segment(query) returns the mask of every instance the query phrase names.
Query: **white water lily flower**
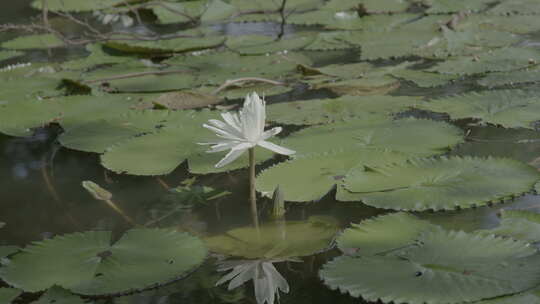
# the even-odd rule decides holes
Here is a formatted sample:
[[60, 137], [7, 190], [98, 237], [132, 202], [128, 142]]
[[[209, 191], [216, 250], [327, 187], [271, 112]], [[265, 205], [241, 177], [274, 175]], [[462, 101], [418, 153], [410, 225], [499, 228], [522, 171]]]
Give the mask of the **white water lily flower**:
[[229, 112], [220, 114], [225, 122], [213, 119], [209, 120], [209, 124], [203, 124], [204, 127], [213, 131], [216, 135], [223, 139], [213, 142], [199, 143], [213, 145], [207, 152], [211, 153], [223, 151], [230, 149], [229, 153], [214, 166], [217, 168], [222, 167], [230, 163], [236, 159], [247, 150], [257, 145], [282, 155], [293, 155], [295, 151], [285, 148], [267, 141], [267, 139], [281, 132], [282, 128], [276, 127], [264, 132], [266, 114], [265, 111], [265, 102], [255, 92], [247, 95], [242, 109], [237, 113], [233, 113]]

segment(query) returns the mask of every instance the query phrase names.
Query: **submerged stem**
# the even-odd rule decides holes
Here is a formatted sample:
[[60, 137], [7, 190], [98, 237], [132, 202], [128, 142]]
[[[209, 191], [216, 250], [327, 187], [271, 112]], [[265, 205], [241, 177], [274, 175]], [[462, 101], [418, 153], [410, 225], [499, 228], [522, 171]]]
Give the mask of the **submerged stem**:
[[256, 201], [255, 178], [255, 154], [254, 147], [249, 149], [249, 175], [250, 193], [250, 197], [251, 211], [253, 223], [256, 228], [260, 227], [259, 226], [258, 217], [257, 205]]

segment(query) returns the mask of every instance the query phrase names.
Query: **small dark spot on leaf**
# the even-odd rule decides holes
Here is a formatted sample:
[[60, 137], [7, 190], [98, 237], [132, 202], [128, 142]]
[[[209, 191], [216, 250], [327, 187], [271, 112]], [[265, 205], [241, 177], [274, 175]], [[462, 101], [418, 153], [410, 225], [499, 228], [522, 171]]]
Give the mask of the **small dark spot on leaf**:
[[423, 275], [423, 273], [419, 271], [415, 273], [415, 277], [419, 277]]
[[174, 264], [174, 260], [172, 259], [171, 259], [166, 262], [169, 264]]
[[106, 250], [106, 251], [101, 252], [96, 255], [97, 256], [103, 259], [104, 259], [112, 255], [112, 252], [110, 250]]
[[94, 277], [99, 277], [105, 275], [102, 273], [98, 273], [94, 275], [96, 276]]

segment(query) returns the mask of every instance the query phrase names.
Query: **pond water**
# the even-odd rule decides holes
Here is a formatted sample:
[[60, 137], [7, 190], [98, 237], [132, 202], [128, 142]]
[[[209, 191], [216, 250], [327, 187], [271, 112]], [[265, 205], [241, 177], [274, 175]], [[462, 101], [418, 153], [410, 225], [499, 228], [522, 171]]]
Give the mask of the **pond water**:
[[[169, 174], [154, 176], [139, 176], [115, 173], [101, 166], [99, 154], [77, 151], [64, 147], [58, 140], [64, 129], [56, 123], [49, 126], [33, 129], [32, 135], [17, 137], [0, 134], [0, 188], [2, 192], [2, 201], [0, 205], [0, 222], [7, 223], [0, 231], [0, 245], [15, 245], [20, 247], [60, 235], [95, 230], [110, 230], [114, 241], [134, 226], [131, 221], [143, 226], [169, 228], [201, 237], [219, 235], [235, 228], [251, 226], [252, 222], [248, 201], [249, 179], [247, 169], [211, 174], [190, 174], [186, 160]], [[448, 115], [416, 109], [399, 111], [395, 118], [415, 117], [448, 122], [457, 127], [466, 135], [465, 140], [443, 154], [449, 157], [468, 156], [510, 158], [540, 169], [540, 133], [532, 128], [504, 128], [499, 126], [474, 124], [472, 119], [449, 120]], [[226, 273], [217, 271], [217, 262], [222, 259], [222, 255], [212, 254], [202, 265], [185, 278], [158, 288], [123, 296], [90, 300], [96, 303], [164, 304], [183, 303], [257, 303], [254, 293], [254, 285], [250, 282], [230, 291], [225, 283], [215, 288], [216, 281]], [[280, 292], [279, 303], [371, 303], [327, 287], [320, 278], [319, 270], [329, 261], [343, 254], [336, 247], [318, 253], [291, 259], [275, 259], [274, 266], [289, 284], [289, 293]], [[501, 210], [517, 209], [537, 212], [540, 207], [540, 196], [534, 194], [531, 187], [526, 194], [517, 193], [515, 197], [501, 197], [485, 206], [455, 210], [410, 212], [417, 217], [451, 230], [472, 231], [497, 227]], [[357, 222], [394, 211], [372, 207], [356, 202], [337, 201], [335, 188], [315, 202], [286, 202], [286, 223], [305, 222], [316, 217], [332, 217], [340, 231]], [[477, 75], [462, 77], [454, 82], [434, 88], [422, 88], [409, 81], [404, 81], [398, 89], [391, 92], [391, 96], [420, 96], [428, 99], [483, 90], [477, 83]], [[48, 52], [43, 50], [28, 50], [24, 56], [3, 62], [9, 64], [26, 61], [41, 62], [60, 62], [82, 56], [86, 53], [80, 46]], [[337, 93], [327, 89], [309, 89], [304, 84], [288, 92], [266, 97], [269, 105], [294, 101], [338, 97]], [[224, 35], [271, 34], [281, 31], [279, 23], [228, 23], [212, 26]], [[40, 14], [29, 7], [30, 0], [0, 4], [0, 23], [25, 23]], [[230, 193], [208, 201], [186, 202], [186, 198], [172, 193], [171, 188], [186, 186], [185, 181], [195, 177], [193, 187], [204, 186]], [[358, 57], [354, 50], [321, 52], [306, 52], [315, 67], [358, 62]], [[112, 194], [116, 210], [106, 203], [95, 199], [81, 185], [82, 181], [92, 181], [106, 189]], [[263, 223], [271, 223], [273, 199], [260, 197], [258, 201], [260, 218]], [[294, 37], [295, 33], [306, 31], [323, 31], [317, 27], [286, 25], [284, 37]], [[37, 300], [40, 294], [25, 293], [15, 302], [25, 304]], [[381, 68], [399, 64], [405, 60], [374, 60], [374, 65]], [[528, 47], [540, 43], [539, 35], [530, 34], [523, 39]], [[274, 158], [258, 165], [259, 172], [285, 158]], [[151, 29], [167, 32], [177, 30], [173, 25], [155, 26]], [[289, 123], [285, 128], [286, 135], [303, 128]], [[1, 41], [7, 41], [19, 35], [11, 32], [0, 36]], [[519, 86], [524, 89], [536, 89], [537, 84]], [[240, 99], [231, 99], [227, 104], [239, 104]], [[388, 285], [396, 285], [395, 278], [388, 278]], [[9, 287], [6, 283], [0, 281], [0, 287]], [[415, 61], [414, 55], [406, 58]]]

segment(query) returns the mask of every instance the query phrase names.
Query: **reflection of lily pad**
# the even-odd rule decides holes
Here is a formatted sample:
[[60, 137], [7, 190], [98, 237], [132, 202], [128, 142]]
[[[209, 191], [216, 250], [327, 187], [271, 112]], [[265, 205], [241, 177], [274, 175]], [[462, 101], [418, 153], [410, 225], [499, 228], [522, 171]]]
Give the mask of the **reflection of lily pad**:
[[540, 175], [534, 168], [514, 160], [489, 158], [485, 159], [468, 157], [462, 158], [455, 157], [438, 159], [421, 159], [411, 160], [406, 163], [371, 168], [367, 170], [358, 167], [350, 171], [344, 181], [346, 189], [352, 192], [352, 197], [362, 201], [366, 204], [380, 208], [408, 210], [445, 210], [485, 205], [489, 203], [520, 195], [531, 190], [540, 177]]
[[168, 282], [184, 275], [203, 262], [206, 252], [203, 243], [190, 235], [162, 229], [138, 229], [128, 231], [120, 240], [111, 245], [111, 233], [103, 231], [70, 234], [39, 242], [27, 247], [12, 259], [11, 263], [2, 269], [0, 273], [3, 280], [11, 285], [30, 292], [36, 292], [57, 285], [79, 294], [92, 295], [115, 294], [144, 289]]
[[258, 229], [251, 227], [235, 228], [221, 235], [206, 238], [205, 241], [211, 251], [232, 256], [239, 256], [247, 258], [279, 258], [298, 257], [310, 255], [321, 251], [329, 247], [332, 239], [338, 230], [338, 224], [336, 220], [332, 218], [323, 216], [314, 216], [305, 221], [293, 221], [270, 223], [262, 226]]

